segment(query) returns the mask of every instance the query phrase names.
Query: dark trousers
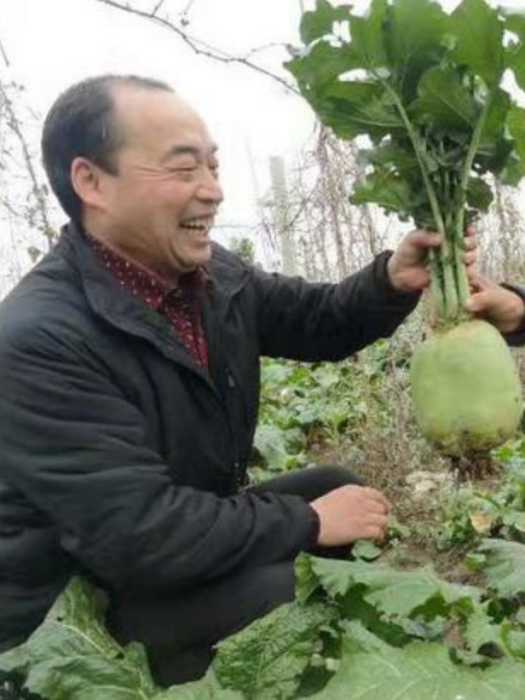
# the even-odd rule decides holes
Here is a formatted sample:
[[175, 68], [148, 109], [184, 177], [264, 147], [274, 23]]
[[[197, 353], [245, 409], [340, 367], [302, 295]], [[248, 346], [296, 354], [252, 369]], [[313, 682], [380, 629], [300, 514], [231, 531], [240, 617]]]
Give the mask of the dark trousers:
[[[187, 593], [168, 596], [155, 595], [148, 599], [133, 597], [128, 598], [111, 607], [108, 617], [109, 629], [122, 644], [136, 639], [145, 644], [154, 678], [161, 685], [166, 686], [200, 678], [206, 671], [213, 657], [213, 645], [241, 629], [281, 604], [294, 599], [294, 562], [286, 562], [238, 571], [220, 579], [215, 580]], [[361, 483], [348, 469], [336, 466], [320, 466], [286, 474], [267, 481], [251, 489], [255, 493], [269, 492], [300, 495], [307, 501], [311, 501], [343, 485]], [[323, 556], [342, 557], [349, 549], [326, 549], [314, 552]]]

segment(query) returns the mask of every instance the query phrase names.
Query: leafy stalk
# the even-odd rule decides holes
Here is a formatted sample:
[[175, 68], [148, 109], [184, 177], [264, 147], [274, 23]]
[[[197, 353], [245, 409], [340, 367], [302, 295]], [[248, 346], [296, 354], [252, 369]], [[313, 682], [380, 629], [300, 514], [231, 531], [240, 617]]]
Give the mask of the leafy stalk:
[[462, 248], [460, 244], [463, 239], [468, 183], [474, 160], [478, 151], [482, 133], [485, 123], [487, 115], [491, 107], [494, 96], [493, 90], [489, 95], [477, 121], [471, 141], [463, 165], [458, 191], [457, 214], [454, 232], [454, 246], [455, 264], [457, 279], [457, 285], [460, 303], [462, 303], [468, 298], [470, 291], [465, 265], [462, 259]]
[[430, 251], [431, 273], [431, 292], [437, 307], [438, 317], [452, 318], [456, 316], [458, 311], [458, 296], [456, 290], [454, 271], [451, 265], [453, 257], [452, 257], [446, 228], [436, 192], [431, 180], [423, 154], [420, 136], [411, 121], [397, 92], [385, 80], [379, 80], [391, 96], [403, 122], [412, 145], [419, 165], [437, 230], [443, 236], [443, 242], [439, 250], [439, 262], [434, 251]]
[[[435, 228], [444, 237], [440, 249], [430, 254], [431, 288], [440, 321], [448, 324], [461, 321], [463, 304], [470, 291], [463, 256], [463, 237], [468, 193], [468, 208], [480, 213], [488, 210], [492, 193], [482, 177], [473, 176], [472, 167], [478, 162], [480, 173], [491, 172], [501, 181], [516, 185], [525, 174], [525, 112], [499, 84], [507, 67], [513, 70], [519, 87], [524, 89], [525, 25], [521, 16], [511, 15], [505, 20], [503, 12], [490, 7], [486, 0], [463, 0], [450, 15], [433, 0], [373, 0], [366, 16], [353, 15], [349, 6], [332, 6], [329, 0], [317, 0], [316, 10], [304, 13], [300, 34], [308, 49], [297, 53], [287, 66], [297, 79], [302, 92], [325, 124], [343, 139], [353, 139], [361, 135], [370, 135], [374, 147], [366, 155], [374, 170], [355, 188], [350, 200], [355, 204], [376, 203], [389, 213], [397, 212], [400, 218]], [[484, 138], [487, 148], [478, 152], [487, 116], [498, 97], [497, 111]], [[475, 89], [480, 80], [489, 87], [481, 110]], [[519, 44], [505, 46], [505, 27], [518, 34]], [[348, 20], [350, 40], [344, 39], [336, 27]]]

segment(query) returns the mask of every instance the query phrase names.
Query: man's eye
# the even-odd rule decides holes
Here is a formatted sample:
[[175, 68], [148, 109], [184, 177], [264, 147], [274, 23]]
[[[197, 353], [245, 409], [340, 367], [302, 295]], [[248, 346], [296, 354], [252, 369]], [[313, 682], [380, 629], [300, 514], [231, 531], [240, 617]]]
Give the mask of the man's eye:
[[198, 169], [196, 166], [189, 166], [187, 167], [180, 167], [172, 168], [170, 171], [174, 176], [182, 178], [186, 180], [193, 179], [197, 175]]

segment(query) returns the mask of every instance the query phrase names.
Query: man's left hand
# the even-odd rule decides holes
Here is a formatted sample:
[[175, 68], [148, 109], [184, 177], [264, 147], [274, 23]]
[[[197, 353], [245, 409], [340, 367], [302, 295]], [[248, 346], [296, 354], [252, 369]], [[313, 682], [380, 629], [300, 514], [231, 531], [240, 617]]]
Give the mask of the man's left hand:
[[525, 319], [525, 304], [523, 298], [516, 293], [491, 281], [491, 280], [480, 275], [476, 275], [472, 281], [473, 293], [465, 303], [465, 309], [478, 317], [486, 320], [493, 324], [501, 333], [512, 333], [523, 327]]
[[[391, 283], [396, 290], [404, 292], [420, 292], [430, 284], [430, 274], [428, 268], [428, 250], [439, 248], [443, 239], [442, 235], [424, 230], [416, 230], [407, 234], [401, 241], [388, 262], [388, 270]], [[472, 227], [468, 227], [465, 233], [465, 245], [464, 260], [468, 271], [476, 261], [476, 240], [474, 231]]]

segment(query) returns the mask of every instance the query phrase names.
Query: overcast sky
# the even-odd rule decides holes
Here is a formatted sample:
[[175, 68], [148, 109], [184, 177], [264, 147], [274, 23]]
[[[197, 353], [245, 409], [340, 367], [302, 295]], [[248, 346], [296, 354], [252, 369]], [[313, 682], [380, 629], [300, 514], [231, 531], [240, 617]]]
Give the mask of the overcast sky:
[[[222, 64], [196, 55], [172, 33], [147, 21], [108, 7], [97, 0], [0, 0], [0, 38], [11, 63], [10, 70], [0, 61], [1, 74], [24, 84], [27, 89], [27, 101], [43, 116], [57, 95], [70, 84], [87, 76], [105, 72], [135, 73], [157, 77], [168, 81], [201, 112], [220, 147], [221, 175], [226, 197], [219, 222], [250, 227], [257, 221], [256, 193], [263, 194], [268, 187], [268, 160], [271, 155], [284, 155], [290, 165], [313, 131], [313, 118], [310, 108], [298, 97], [271, 80], [240, 66]], [[188, 32], [201, 39], [234, 55], [243, 55], [257, 48], [278, 44], [252, 56], [275, 72], [283, 72], [281, 66], [287, 55], [282, 44], [298, 44], [298, 30], [301, 6], [313, 7], [313, 0], [165, 0], [161, 12], [175, 21], [187, 7]], [[132, 0], [134, 6], [150, 12], [159, 0]], [[525, 0], [508, 0], [505, 5], [525, 9]], [[353, 6], [367, 7], [367, 0], [357, 0]], [[451, 9], [457, 2], [446, 0], [442, 4]]]
[[[110, 8], [95, 0], [0, 0], [0, 37], [11, 63], [10, 76], [27, 86], [27, 99], [43, 116], [60, 91], [72, 83], [87, 76], [105, 72], [135, 73], [157, 77], [168, 81], [201, 112], [220, 147], [221, 175], [226, 194], [221, 221], [251, 224], [256, 218], [255, 203], [257, 184], [261, 195], [268, 185], [268, 157], [281, 154], [291, 160], [312, 133], [313, 121], [310, 109], [302, 100], [271, 80], [240, 66], [220, 64], [212, 60], [197, 56], [172, 33], [141, 19]], [[162, 8], [174, 21], [184, 8], [189, 6], [187, 31], [211, 44], [236, 55], [243, 55], [253, 49], [273, 44], [298, 43], [300, 0], [166, 0]], [[253, 57], [275, 71], [280, 71], [287, 52], [282, 48], [270, 48]], [[156, 4], [153, 0], [135, 0], [135, 6], [148, 10]]]

